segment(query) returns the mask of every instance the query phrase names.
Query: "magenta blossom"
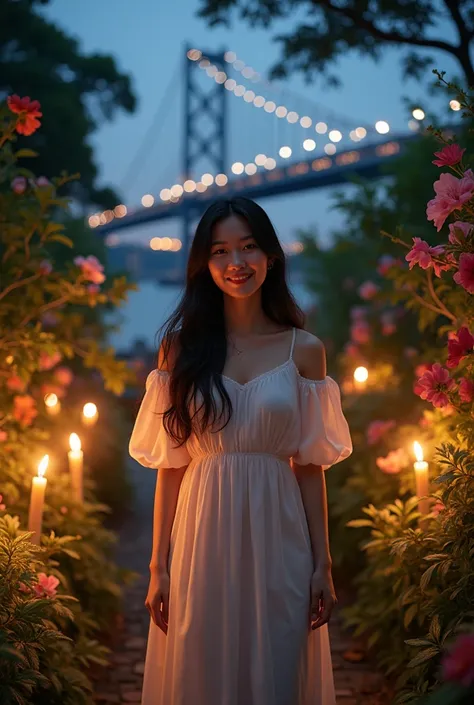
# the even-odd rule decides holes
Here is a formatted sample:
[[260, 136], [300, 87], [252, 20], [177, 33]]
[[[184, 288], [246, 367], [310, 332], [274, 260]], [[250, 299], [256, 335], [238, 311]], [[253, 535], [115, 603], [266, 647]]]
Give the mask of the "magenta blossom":
[[[451, 244], [463, 244], [463, 240], [467, 239], [471, 233], [474, 227], [472, 224], [460, 221], [458, 221], [449, 224], [449, 232], [448, 239]], [[461, 231], [461, 237], [459, 232], [455, 231]]]
[[0, 494], [0, 511], [4, 511], [6, 508], [5, 502], [4, 504], [3, 502], [3, 496], [4, 495]]
[[427, 270], [430, 266], [434, 269], [436, 276], [440, 277], [441, 276], [440, 272], [447, 268], [447, 265], [441, 264], [433, 259], [433, 257], [438, 257], [444, 254], [444, 247], [440, 245], [432, 247], [425, 241], [418, 237], [414, 237], [413, 240], [414, 245], [405, 258], [409, 263], [409, 269], [411, 270], [415, 264], [419, 264], [421, 268]]
[[468, 170], [460, 180], [451, 174], [445, 173], [441, 174], [439, 180], [434, 183], [434, 188], [436, 193], [436, 197], [428, 202], [426, 212], [428, 220], [432, 220], [438, 231], [442, 228], [446, 219], [452, 212], [461, 208], [472, 197], [474, 190], [474, 176], [471, 170]]
[[40, 263], [39, 268], [39, 273], [43, 275], [47, 275], [51, 273], [52, 269], [52, 265], [50, 261], [46, 260], [44, 260]]
[[439, 167], [448, 166], [453, 166], [457, 164], [461, 161], [463, 155], [466, 150], [458, 145], [456, 144], [452, 144], [445, 146], [441, 151], [433, 153], [435, 154], [433, 155], [439, 158], [431, 163]]
[[360, 297], [365, 300], [369, 300], [373, 298], [379, 291], [379, 287], [374, 283], [370, 281], [366, 281], [358, 288], [358, 292]]
[[459, 380], [459, 396], [462, 402], [471, 403], [474, 399], [474, 382], [464, 377]]
[[396, 330], [396, 325], [393, 316], [393, 312], [384, 312], [381, 317], [382, 331], [382, 335], [387, 336], [392, 335]]
[[458, 637], [448, 654], [443, 657], [442, 664], [443, 677], [445, 681], [452, 681], [457, 682], [466, 687], [470, 687], [474, 686], [474, 634], [465, 634]]
[[37, 187], [41, 188], [43, 187], [47, 187], [51, 186], [51, 182], [44, 176], [41, 176], [37, 178], [35, 183]]
[[431, 370], [426, 371], [418, 381], [419, 392], [417, 392], [421, 398], [431, 402], [435, 407], [440, 408], [448, 405], [449, 401], [448, 392], [452, 390], [455, 386], [455, 381], [449, 376], [449, 371], [438, 363], [434, 363]]
[[462, 326], [457, 332], [457, 333], [448, 340], [448, 359], [446, 364], [448, 368], [456, 368], [462, 359], [474, 351], [474, 337], [466, 326]]
[[106, 277], [103, 272], [104, 268], [103, 266], [95, 256], [91, 255], [85, 258], [81, 256], [75, 258], [73, 263], [80, 268], [85, 279], [92, 282], [94, 284], [100, 284], [104, 282]]
[[23, 194], [26, 190], [27, 186], [27, 182], [26, 178], [22, 176], [18, 176], [13, 179], [11, 183], [11, 187], [14, 193], [18, 195]]
[[59, 584], [59, 579], [52, 575], [48, 576], [44, 573], [38, 573], [38, 583], [34, 587], [34, 591], [37, 597], [42, 598], [46, 597], [53, 598], [56, 596], [57, 592], [56, 588]]
[[368, 343], [370, 339], [370, 329], [369, 325], [366, 321], [362, 320], [358, 320], [352, 324], [351, 329], [351, 338], [352, 342], [360, 344]]
[[460, 255], [458, 272], [454, 274], [453, 278], [456, 283], [464, 288], [468, 293], [473, 294], [474, 292], [474, 253], [465, 253], [465, 252]]
[[58, 383], [65, 386], [69, 386], [72, 382], [74, 376], [72, 371], [70, 368], [63, 366], [57, 368], [54, 372], [54, 376]]
[[51, 355], [45, 352], [41, 352], [38, 364], [40, 371], [47, 371], [53, 368], [62, 358], [61, 353], [57, 352]]
[[403, 448], [399, 448], [394, 451], [390, 451], [386, 457], [377, 457], [376, 462], [377, 466], [386, 474], [398, 474], [401, 470], [404, 467], [408, 464], [409, 460], [407, 453]]
[[87, 290], [89, 294], [94, 295], [98, 294], [100, 291], [100, 286], [97, 284], [92, 283], [94, 284], [90, 284], [87, 286]]
[[396, 426], [396, 423], [394, 419], [385, 421], [377, 420], [370, 423], [367, 429], [366, 434], [367, 442], [369, 445], [373, 445], [377, 443], [387, 432]]
[[389, 269], [398, 262], [392, 255], [386, 254], [380, 257], [378, 261], [377, 267], [377, 271], [381, 276], [385, 276]]
[[350, 309], [350, 313], [351, 319], [355, 321], [360, 320], [365, 318], [367, 312], [367, 308], [364, 306], [354, 306]]

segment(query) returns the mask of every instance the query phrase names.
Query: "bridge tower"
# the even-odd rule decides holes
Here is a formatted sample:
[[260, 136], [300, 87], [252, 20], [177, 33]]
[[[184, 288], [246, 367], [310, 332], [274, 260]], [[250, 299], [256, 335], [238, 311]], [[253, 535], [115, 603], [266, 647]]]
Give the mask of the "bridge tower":
[[[216, 53], [210, 52], [202, 52], [202, 60], [192, 60], [194, 50], [186, 44], [184, 54], [184, 134], [182, 160], [182, 171], [183, 181], [192, 177], [198, 178], [200, 161], [205, 162], [207, 169], [214, 173], [225, 173], [226, 167], [227, 129], [226, 99], [227, 91], [223, 84], [208, 79], [204, 81], [201, 75], [205, 70], [200, 65], [201, 61], [206, 59], [220, 71], [225, 71], [224, 51]], [[186, 262], [192, 238], [191, 229], [194, 217], [198, 216], [199, 208], [196, 204], [185, 207], [183, 217], [182, 239], [184, 256]]]

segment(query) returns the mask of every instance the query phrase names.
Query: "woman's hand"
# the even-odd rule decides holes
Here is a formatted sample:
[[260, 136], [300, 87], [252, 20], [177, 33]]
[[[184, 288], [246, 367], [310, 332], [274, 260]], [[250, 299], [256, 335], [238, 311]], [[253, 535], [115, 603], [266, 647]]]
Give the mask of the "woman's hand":
[[166, 634], [168, 630], [169, 608], [169, 600], [170, 582], [169, 573], [164, 570], [151, 569], [151, 574], [149, 586], [145, 604], [155, 624]]
[[311, 581], [311, 604], [310, 621], [312, 630], [319, 628], [328, 622], [332, 611], [337, 602], [332, 576], [331, 569], [324, 567], [316, 570], [313, 574]]

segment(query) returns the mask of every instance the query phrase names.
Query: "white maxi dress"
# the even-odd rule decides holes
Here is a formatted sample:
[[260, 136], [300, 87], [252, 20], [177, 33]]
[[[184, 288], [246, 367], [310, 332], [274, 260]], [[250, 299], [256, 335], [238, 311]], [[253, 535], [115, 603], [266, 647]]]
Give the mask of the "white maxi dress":
[[350, 432], [341, 407], [340, 389], [331, 376], [317, 382], [301, 377], [293, 360], [295, 329], [288, 361], [244, 384], [222, 376], [233, 405], [233, 415], [228, 425], [219, 432], [192, 435], [185, 446], [176, 449], [163, 427], [160, 414], [169, 407], [168, 372], [155, 370], [147, 378], [145, 393], [130, 440], [130, 454], [141, 464], [150, 468], [176, 468], [188, 465], [181, 484], [171, 536], [169, 560], [170, 586], [169, 626], [167, 636], [152, 621], [150, 625], [141, 705], [336, 705], [328, 628], [310, 629], [310, 582], [314, 567], [308, 526], [299, 486], [289, 462], [291, 457], [300, 465], [314, 463], [326, 469], [352, 453]]

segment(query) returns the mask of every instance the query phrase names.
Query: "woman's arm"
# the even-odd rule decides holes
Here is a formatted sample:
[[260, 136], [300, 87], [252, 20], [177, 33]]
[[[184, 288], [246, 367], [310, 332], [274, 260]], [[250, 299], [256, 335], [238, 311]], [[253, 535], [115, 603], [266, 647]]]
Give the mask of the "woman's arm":
[[177, 469], [173, 468], [165, 468], [157, 470], [157, 478], [155, 492], [153, 527], [153, 546], [150, 564], [150, 571], [168, 572], [168, 561], [171, 532], [176, 510], [179, 491], [187, 466]]
[[332, 560], [330, 555], [328, 521], [328, 514], [326, 485], [324, 472], [321, 466], [312, 464], [301, 466], [294, 463], [293, 467], [296, 478], [298, 482], [307, 519], [313, 554], [314, 566], [315, 570], [331, 568]]

